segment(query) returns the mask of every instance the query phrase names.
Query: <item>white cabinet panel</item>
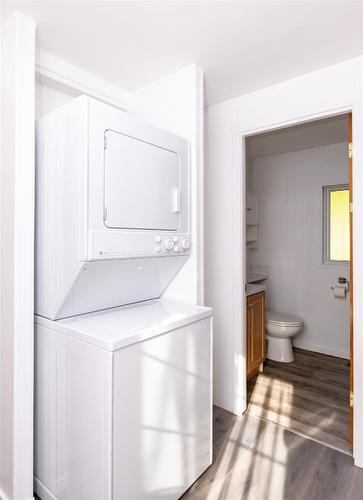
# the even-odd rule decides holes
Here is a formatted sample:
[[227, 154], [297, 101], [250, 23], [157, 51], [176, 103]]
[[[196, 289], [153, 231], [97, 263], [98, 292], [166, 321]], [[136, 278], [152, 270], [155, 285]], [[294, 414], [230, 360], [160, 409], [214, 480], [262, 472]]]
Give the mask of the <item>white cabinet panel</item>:
[[36, 325], [35, 330], [35, 455], [34, 467], [35, 485], [40, 497], [44, 499], [51, 498], [58, 500], [105, 500], [111, 498], [110, 472], [111, 464], [111, 421], [110, 417], [112, 398], [110, 381], [112, 372], [112, 354], [86, 343], [74, 340], [51, 329]]
[[113, 500], [149, 500], [153, 499], [176, 500], [197, 478], [211, 462], [211, 341], [211, 319], [204, 319], [160, 336], [115, 352], [114, 365], [113, 454]]
[[116, 132], [109, 130], [105, 134], [105, 139], [107, 146], [105, 150], [105, 224], [109, 227], [124, 229], [169, 230], [177, 230], [179, 226], [180, 200], [180, 165], [178, 154], [168, 150]]

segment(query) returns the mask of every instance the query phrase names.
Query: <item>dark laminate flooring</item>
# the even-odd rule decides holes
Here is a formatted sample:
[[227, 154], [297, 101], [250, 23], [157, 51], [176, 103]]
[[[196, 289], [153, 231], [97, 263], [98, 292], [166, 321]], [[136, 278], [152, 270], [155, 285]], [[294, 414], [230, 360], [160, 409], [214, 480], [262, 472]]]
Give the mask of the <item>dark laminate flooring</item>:
[[294, 363], [284, 364], [266, 360], [264, 372], [259, 374], [248, 382], [248, 414], [260, 417], [317, 440], [345, 451], [349, 453], [349, 365], [347, 360], [299, 349], [294, 349], [295, 359]]
[[219, 408], [215, 408], [214, 431], [214, 463], [184, 495], [181, 499], [207, 500], [363, 500], [363, 470], [355, 467], [351, 456], [294, 433], [278, 425], [247, 414], [237, 417]]

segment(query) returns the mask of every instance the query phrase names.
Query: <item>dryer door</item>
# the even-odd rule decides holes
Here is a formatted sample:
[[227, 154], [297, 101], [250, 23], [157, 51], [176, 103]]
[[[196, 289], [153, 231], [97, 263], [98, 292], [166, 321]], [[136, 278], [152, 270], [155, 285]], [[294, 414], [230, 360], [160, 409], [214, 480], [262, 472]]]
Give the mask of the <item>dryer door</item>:
[[122, 229], [157, 230], [178, 230], [180, 221], [180, 160], [177, 153], [108, 129], [105, 133], [105, 182], [104, 205], [104, 219], [106, 227]]

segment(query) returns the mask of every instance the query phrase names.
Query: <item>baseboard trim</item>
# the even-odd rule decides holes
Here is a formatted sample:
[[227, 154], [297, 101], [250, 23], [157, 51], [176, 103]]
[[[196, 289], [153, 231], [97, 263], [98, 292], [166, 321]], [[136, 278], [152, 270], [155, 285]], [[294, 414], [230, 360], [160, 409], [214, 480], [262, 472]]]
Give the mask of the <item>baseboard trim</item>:
[[34, 476], [34, 490], [38, 497], [42, 500], [57, 500], [56, 498], [40, 480]]
[[297, 348], [329, 355], [340, 358], [346, 359], [350, 359], [350, 357], [349, 352], [347, 352], [339, 350], [333, 348], [318, 346], [319, 345], [306, 344], [306, 343], [294, 340], [293, 342], [293, 346]]

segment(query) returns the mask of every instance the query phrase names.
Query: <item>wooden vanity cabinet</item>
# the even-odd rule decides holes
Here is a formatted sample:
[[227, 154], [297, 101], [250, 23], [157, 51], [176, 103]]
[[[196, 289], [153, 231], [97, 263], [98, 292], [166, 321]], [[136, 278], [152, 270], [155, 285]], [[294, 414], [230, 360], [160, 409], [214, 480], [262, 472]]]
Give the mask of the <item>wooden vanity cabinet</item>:
[[260, 367], [265, 360], [265, 292], [259, 292], [247, 297], [247, 378], [250, 378], [257, 373]]

